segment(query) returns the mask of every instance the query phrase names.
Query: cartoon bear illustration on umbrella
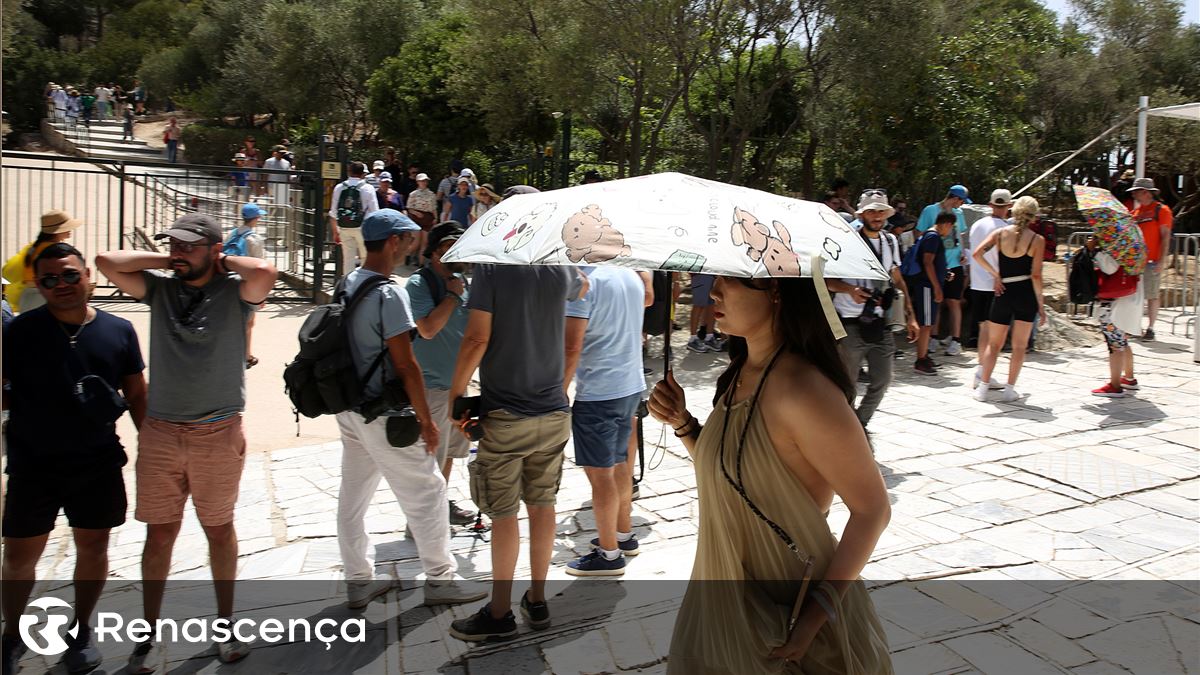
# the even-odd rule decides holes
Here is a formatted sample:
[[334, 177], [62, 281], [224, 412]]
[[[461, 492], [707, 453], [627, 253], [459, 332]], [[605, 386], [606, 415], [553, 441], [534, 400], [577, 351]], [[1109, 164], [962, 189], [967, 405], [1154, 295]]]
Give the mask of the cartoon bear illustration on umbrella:
[[778, 277], [789, 277], [800, 276], [800, 264], [798, 256], [792, 249], [790, 232], [780, 221], [772, 221], [777, 236], [772, 236], [769, 228], [758, 220], [753, 214], [735, 206], [732, 230], [732, 239], [735, 246], [747, 246], [746, 255], [753, 261], [762, 261], [769, 276]]
[[595, 263], [611, 260], [619, 256], [628, 256], [632, 253], [630, 246], [626, 245], [623, 234], [612, 226], [611, 222], [603, 216], [600, 206], [592, 204], [571, 215], [562, 228], [562, 238], [567, 248], [566, 255], [574, 263], [584, 262]]

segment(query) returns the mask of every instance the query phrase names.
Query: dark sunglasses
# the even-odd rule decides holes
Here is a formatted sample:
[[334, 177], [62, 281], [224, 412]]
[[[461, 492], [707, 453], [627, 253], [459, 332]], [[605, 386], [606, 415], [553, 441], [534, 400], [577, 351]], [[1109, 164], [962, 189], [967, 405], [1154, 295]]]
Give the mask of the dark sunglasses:
[[70, 285], [75, 285], [81, 282], [82, 276], [81, 272], [73, 270], [69, 270], [60, 275], [54, 274], [45, 274], [38, 279], [38, 284], [43, 288], [48, 289], [52, 289], [58, 286], [60, 281]]
[[171, 252], [191, 253], [198, 248], [214, 245], [211, 243], [197, 242], [193, 243], [189, 242], [183, 242], [172, 239], [169, 243], [169, 248]]

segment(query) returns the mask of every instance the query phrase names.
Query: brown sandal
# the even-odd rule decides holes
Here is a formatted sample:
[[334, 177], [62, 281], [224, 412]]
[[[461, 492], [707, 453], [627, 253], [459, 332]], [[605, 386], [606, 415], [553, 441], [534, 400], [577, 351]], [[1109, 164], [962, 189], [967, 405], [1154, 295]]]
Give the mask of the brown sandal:
[[259, 363], [259, 359], [254, 356], [248, 356], [246, 360], [246, 369], [250, 369]]

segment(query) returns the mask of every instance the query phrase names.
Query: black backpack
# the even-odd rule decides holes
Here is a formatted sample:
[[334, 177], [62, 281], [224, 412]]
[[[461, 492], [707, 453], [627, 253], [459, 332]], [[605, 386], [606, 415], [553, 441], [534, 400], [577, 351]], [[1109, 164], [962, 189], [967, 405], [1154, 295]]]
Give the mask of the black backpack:
[[1088, 304], [1094, 301], [1099, 290], [1099, 285], [1094, 266], [1093, 256], [1086, 247], [1082, 247], [1073, 255], [1068, 280], [1068, 288], [1070, 301], [1075, 304]]
[[373, 363], [365, 376], [359, 377], [350, 348], [350, 314], [364, 297], [373, 289], [391, 282], [389, 277], [373, 275], [366, 279], [348, 300], [341, 284], [335, 291], [334, 302], [319, 306], [304, 322], [298, 334], [300, 349], [296, 357], [284, 370], [285, 389], [296, 412], [310, 418], [352, 410], [364, 401], [365, 384], [381, 365], [388, 352], [384, 348]]

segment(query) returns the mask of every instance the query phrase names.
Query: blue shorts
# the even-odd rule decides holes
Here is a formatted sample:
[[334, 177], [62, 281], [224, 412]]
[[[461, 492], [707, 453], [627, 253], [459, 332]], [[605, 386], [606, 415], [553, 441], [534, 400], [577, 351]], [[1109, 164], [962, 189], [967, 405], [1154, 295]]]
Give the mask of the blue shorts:
[[927, 284], [909, 288], [912, 292], [912, 302], [916, 320], [919, 326], [925, 327], [936, 326], [938, 317], [939, 303], [933, 301], [933, 291]]
[[691, 281], [692, 305], [698, 307], [706, 307], [714, 305], [710, 295], [715, 279], [714, 275], [704, 274], [691, 274]]
[[575, 401], [572, 411], [572, 438], [574, 443], [576, 464], [583, 467], [608, 468], [626, 461], [628, 456], [628, 443], [632, 428], [632, 422], [643, 394], [638, 393], [626, 397], [604, 401]]

